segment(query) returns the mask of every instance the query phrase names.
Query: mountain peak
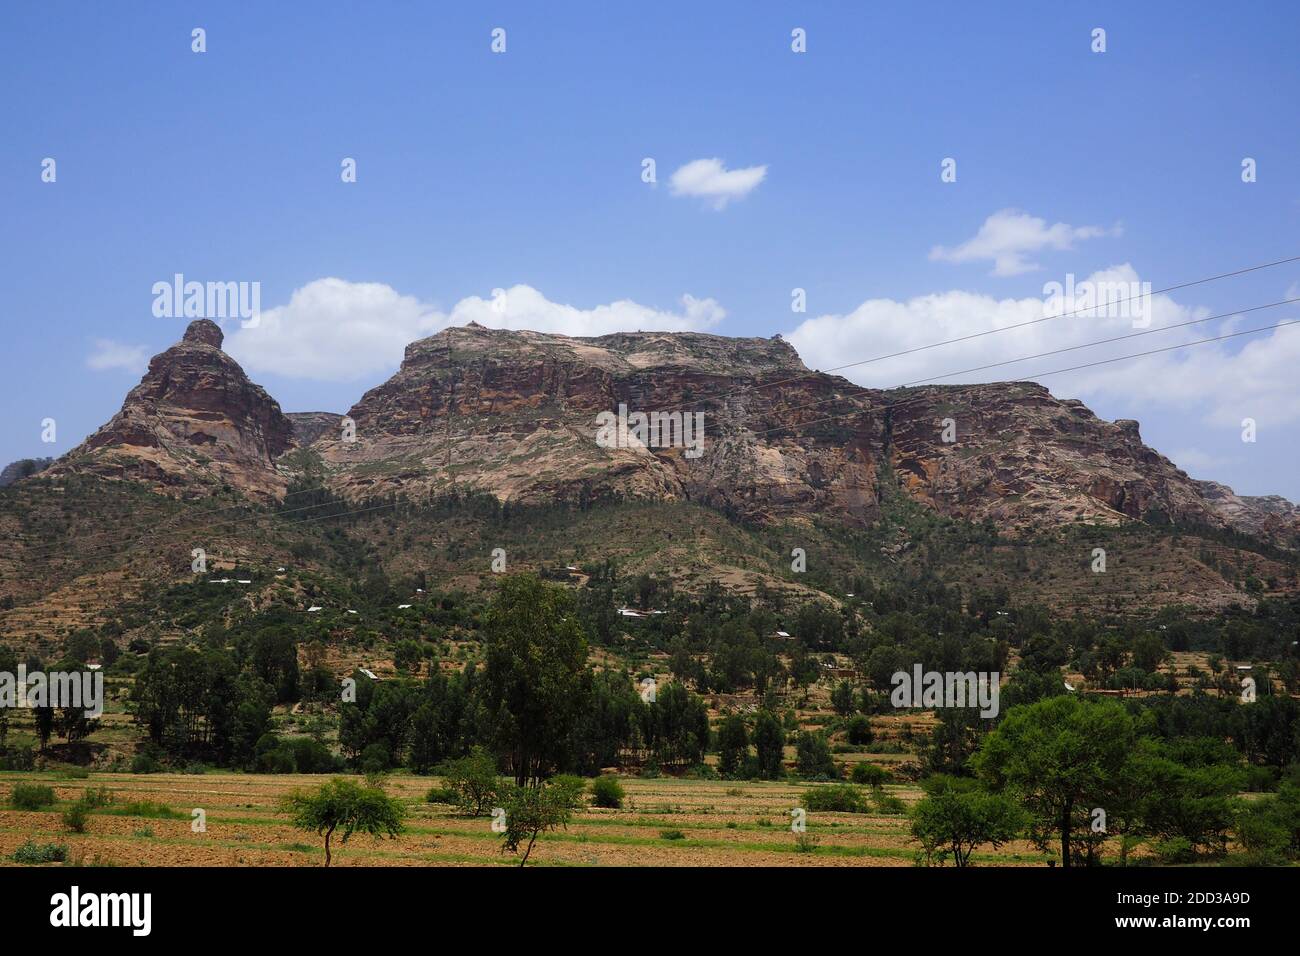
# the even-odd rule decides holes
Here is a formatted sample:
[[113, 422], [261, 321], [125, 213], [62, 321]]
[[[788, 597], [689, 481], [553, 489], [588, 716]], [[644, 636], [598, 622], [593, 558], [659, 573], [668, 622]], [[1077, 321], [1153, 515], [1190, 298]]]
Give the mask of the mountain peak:
[[182, 338], [182, 342], [198, 343], [221, 349], [224, 339], [224, 334], [218, 325], [210, 319], [196, 319], [188, 325]]

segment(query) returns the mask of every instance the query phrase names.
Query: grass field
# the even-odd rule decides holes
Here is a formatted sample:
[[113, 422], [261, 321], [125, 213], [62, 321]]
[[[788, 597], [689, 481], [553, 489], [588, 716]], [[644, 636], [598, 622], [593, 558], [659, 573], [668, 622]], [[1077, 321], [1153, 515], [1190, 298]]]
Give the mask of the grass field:
[[[294, 788], [319, 785], [325, 777], [220, 773], [143, 775], [99, 773], [77, 780], [54, 773], [0, 773], [0, 865], [13, 865], [13, 852], [27, 840], [67, 845], [70, 862], [83, 865], [240, 866], [323, 866], [322, 840], [315, 835], [296, 830], [275, 812], [279, 798]], [[528, 865], [619, 866], [911, 866], [917, 851], [902, 815], [807, 813], [807, 833], [818, 840], [812, 851], [799, 850], [789, 816], [807, 785], [657, 778], [623, 780], [628, 796], [620, 810], [588, 808], [576, 812], [567, 829], [541, 837]], [[335, 841], [334, 866], [513, 865], [518, 858], [500, 852], [501, 838], [488, 817], [468, 818], [446, 806], [424, 802], [424, 795], [438, 778], [394, 775], [385, 779], [386, 790], [408, 803], [407, 832], [393, 840], [356, 836], [342, 847]], [[62, 822], [62, 810], [88, 790], [112, 790], [114, 803], [93, 813], [85, 834], [69, 832]], [[15, 783], [39, 783], [54, 787], [59, 803], [42, 811], [18, 811], [7, 799]], [[1042, 865], [1047, 858], [1028, 844], [1019, 843], [973, 857], [977, 864]], [[917, 787], [889, 786], [885, 791], [910, 805], [921, 795]], [[196, 807], [206, 811], [206, 832], [192, 831], [191, 814]], [[169, 818], [136, 803], [159, 804], [176, 812]]]

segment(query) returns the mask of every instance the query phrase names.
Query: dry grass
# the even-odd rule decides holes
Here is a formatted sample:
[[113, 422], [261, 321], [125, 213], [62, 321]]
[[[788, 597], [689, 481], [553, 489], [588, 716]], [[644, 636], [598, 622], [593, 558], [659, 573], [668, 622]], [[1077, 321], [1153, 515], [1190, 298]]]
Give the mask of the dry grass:
[[[663, 779], [624, 779], [628, 797], [622, 810], [587, 809], [576, 813], [568, 829], [542, 837], [529, 862], [541, 865], [702, 866], [911, 866], [916, 851], [903, 817], [868, 814], [808, 814], [807, 828], [821, 839], [814, 853], [798, 853], [789, 811], [799, 804], [801, 784]], [[19, 781], [41, 781], [54, 786], [60, 802], [76, 799], [86, 789], [106, 787], [115, 792], [118, 806], [134, 801], [156, 801], [182, 813], [181, 820], [93, 814], [86, 834], [67, 833], [60, 823], [59, 806], [47, 812], [0, 811], [0, 859], [11, 866], [13, 851], [27, 839], [68, 844], [73, 859], [122, 866], [319, 866], [324, 861], [317, 836], [296, 831], [274, 812], [279, 798], [295, 787], [317, 785], [324, 777], [222, 773], [140, 775], [96, 773], [83, 780], [65, 780], [53, 774], [0, 774], [0, 791]], [[395, 775], [387, 778], [387, 790], [409, 804], [408, 832], [392, 841], [357, 836], [336, 853], [336, 866], [509, 865], [516, 859], [500, 852], [500, 836], [491, 831], [489, 818], [466, 818], [422, 799], [436, 778]], [[976, 856], [979, 863], [1032, 864], [1042, 859], [1030, 846], [1017, 843], [992, 856]], [[189, 816], [193, 808], [205, 809], [207, 831], [193, 833]], [[920, 796], [915, 787], [899, 786], [887, 790], [910, 804]], [[672, 841], [659, 837], [662, 830], [681, 830], [686, 838]]]

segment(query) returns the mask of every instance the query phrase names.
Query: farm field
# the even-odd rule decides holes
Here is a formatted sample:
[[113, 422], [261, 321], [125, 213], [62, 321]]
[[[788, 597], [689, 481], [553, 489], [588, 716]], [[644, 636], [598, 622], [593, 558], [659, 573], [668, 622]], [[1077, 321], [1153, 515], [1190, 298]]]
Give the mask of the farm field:
[[[319, 776], [210, 773], [201, 775], [96, 773], [80, 780], [50, 773], [0, 773], [0, 865], [13, 865], [13, 853], [26, 841], [67, 845], [69, 861], [83, 865], [138, 866], [323, 866], [322, 840], [294, 828], [275, 810], [280, 799], [295, 788], [315, 786], [327, 779]], [[622, 810], [587, 808], [575, 813], [567, 829], [541, 836], [527, 864], [534, 866], [912, 866], [917, 850], [902, 815], [808, 812], [806, 833], [818, 839], [810, 853], [797, 848], [789, 814], [808, 785], [662, 778], [621, 780], [627, 794]], [[491, 830], [489, 817], [470, 818], [423, 798], [439, 778], [390, 774], [384, 788], [408, 804], [407, 832], [393, 840], [356, 835], [346, 844], [334, 843], [333, 866], [514, 865], [519, 858], [500, 852], [501, 836]], [[61, 822], [61, 809], [86, 791], [112, 790], [113, 803], [92, 813], [86, 834], [71, 833]], [[41, 811], [15, 811], [6, 797], [15, 783], [40, 783], [54, 788], [59, 804]], [[1043, 865], [1047, 858], [1028, 843], [1015, 842], [994, 853], [977, 853], [971, 861], [980, 865]], [[916, 786], [887, 786], [884, 791], [910, 805], [922, 796]], [[206, 833], [191, 831], [191, 811], [199, 807], [206, 812]], [[157, 814], [156, 808], [131, 804], [163, 805], [175, 815], [123, 815], [128, 809]]]

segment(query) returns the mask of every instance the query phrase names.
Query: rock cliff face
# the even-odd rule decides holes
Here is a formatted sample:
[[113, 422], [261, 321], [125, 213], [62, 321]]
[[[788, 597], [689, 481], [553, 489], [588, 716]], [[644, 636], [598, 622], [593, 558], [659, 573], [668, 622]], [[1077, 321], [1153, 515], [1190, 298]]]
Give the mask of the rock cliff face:
[[[1234, 527], [1280, 540], [1296, 537], [1296, 511], [1287, 503], [1233, 498], [1230, 508], [1141, 440], [1137, 421], [1102, 421], [1077, 400], [1055, 398], [1042, 385], [1015, 383], [878, 391], [809, 370], [781, 339], [734, 339], [694, 333], [634, 333], [578, 338], [466, 327], [443, 332], [409, 346], [398, 374], [364, 396], [349, 412], [358, 429], [355, 443], [325, 436], [315, 445], [330, 465], [335, 488], [356, 499], [375, 493], [438, 494], [454, 485], [521, 502], [640, 497], [694, 500], [751, 520], [827, 517], [854, 523], [873, 522], [883, 496], [897, 489], [952, 518], [993, 521], [1004, 529], [1074, 522], [1165, 520]], [[598, 442], [600, 413], [616, 413], [637, 411], [703, 414], [703, 449], [696, 458], [686, 448]]]
[[[347, 413], [356, 426], [354, 441], [333, 412], [287, 414], [221, 350], [221, 329], [204, 319], [191, 324], [182, 342], [156, 357], [115, 418], [50, 470], [80, 470], [149, 482], [159, 489], [190, 495], [221, 482], [262, 498], [282, 495], [292, 467], [284, 452], [308, 446], [324, 460], [329, 487], [352, 500], [393, 493], [418, 498], [471, 489], [517, 503], [644, 498], [694, 501], [751, 521], [829, 519], [864, 525], [877, 519], [883, 498], [901, 493], [947, 516], [994, 523], [1004, 530], [1078, 522], [1165, 520], [1233, 528], [1291, 546], [1300, 538], [1300, 511], [1282, 498], [1242, 498], [1216, 483], [1195, 481], [1142, 441], [1137, 421], [1102, 421], [1077, 400], [1059, 399], [1032, 382], [879, 391], [808, 369], [782, 339], [739, 339], [695, 333], [628, 333], [582, 338], [461, 326], [410, 344], [395, 376], [367, 392]], [[662, 435], [638, 433], [637, 412], [661, 415]]]
[[1196, 485], [1211, 508], [1222, 517], [1229, 526], [1265, 540], [1294, 543], [1300, 541], [1300, 508], [1281, 496], [1238, 496], [1227, 486], [1211, 481], [1196, 481]]
[[221, 350], [223, 334], [214, 322], [202, 318], [189, 324], [181, 341], [153, 358], [140, 384], [128, 394], [119, 413], [49, 470], [51, 475], [70, 472], [89, 472], [106, 477], [142, 481], [171, 494], [202, 495], [225, 483], [259, 498], [283, 495], [285, 480], [274, 467], [274, 459], [292, 446], [294, 426], [263, 388], [251, 382], [238, 364]]

